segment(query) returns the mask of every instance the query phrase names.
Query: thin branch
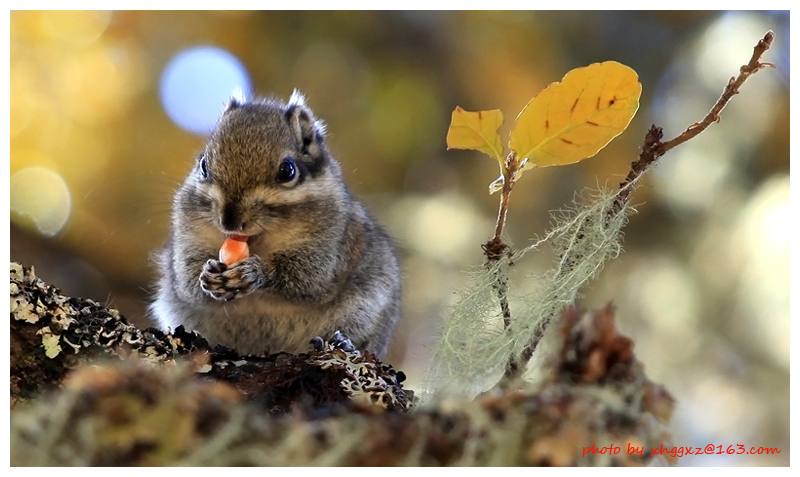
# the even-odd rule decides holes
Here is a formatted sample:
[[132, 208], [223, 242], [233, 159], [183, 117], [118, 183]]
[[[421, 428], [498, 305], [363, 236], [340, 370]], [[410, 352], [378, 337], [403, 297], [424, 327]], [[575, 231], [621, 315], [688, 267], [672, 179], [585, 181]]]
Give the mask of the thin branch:
[[[501, 193], [494, 237], [482, 246], [487, 259], [486, 264], [487, 268], [492, 268], [492, 263], [499, 260], [505, 255], [511, 258], [511, 248], [503, 242], [502, 237], [506, 221], [510, 196], [516, 180], [516, 173], [519, 167], [515, 152], [511, 151], [506, 159], [506, 166], [503, 170], [504, 181]], [[493, 286], [499, 300], [505, 333], [510, 333], [512, 321], [510, 307], [508, 301], [508, 276], [503, 268], [496, 268], [495, 273], [495, 282]], [[519, 371], [519, 365], [513, 356], [506, 365], [506, 376], [516, 376]]]
[[720, 114], [748, 78], [762, 69], [768, 67], [775, 68], [774, 63], [761, 63], [761, 57], [771, 46], [774, 40], [775, 34], [770, 30], [759, 41], [755, 47], [749, 62], [741, 67], [738, 77], [731, 77], [720, 97], [707, 114], [702, 120], [691, 125], [684, 131], [676, 137], [665, 142], [661, 141], [663, 134], [662, 128], [652, 125], [646, 136], [642, 150], [637, 161], [633, 162], [626, 178], [619, 186], [620, 193], [617, 203], [619, 209], [626, 204], [633, 189], [631, 186], [640, 178], [645, 171], [667, 152], [695, 137], [711, 125], [720, 121]]
[[776, 68], [773, 63], [761, 63], [760, 58], [770, 47], [774, 39], [773, 31], [768, 31], [755, 47], [753, 54], [748, 64], [742, 66], [738, 77], [731, 77], [721, 96], [703, 120], [692, 125], [678, 136], [658, 146], [655, 153], [661, 155], [696, 136], [712, 124], [720, 121], [720, 114], [734, 95], [739, 94], [739, 89], [750, 76], [766, 67]]

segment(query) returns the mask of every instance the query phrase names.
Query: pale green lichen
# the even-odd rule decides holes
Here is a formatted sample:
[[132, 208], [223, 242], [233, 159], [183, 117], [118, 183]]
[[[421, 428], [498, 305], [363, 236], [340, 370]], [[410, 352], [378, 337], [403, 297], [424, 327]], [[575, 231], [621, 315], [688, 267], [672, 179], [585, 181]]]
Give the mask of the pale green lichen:
[[621, 251], [622, 228], [626, 222], [630, 208], [617, 201], [619, 190], [600, 189], [586, 194], [577, 200], [570, 209], [556, 212], [553, 217], [555, 224], [549, 232], [532, 245], [513, 254], [511, 261], [516, 262], [529, 252], [549, 247], [557, 258], [555, 266], [544, 273], [527, 277], [537, 283], [533, 291], [510, 300], [511, 310], [511, 330], [504, 330], [495, 284], [498, 274], [508, 277], [510, 264], [506, 257], [484, 268], [471, 272], [471, 285], [464, 289], [444, 320], [441, 337], [436, 347], [427, 378], [426, 392], [441, 397], [445, 395], [472, 396], [489, 387], [499, 378], [510, 359], [518, 359], [534, 339], [538, 340], [546, 327], [579, 297], [580, 288], [600, 272], [607, 260], [616, 257]]
[[38, 332], [42, 337], [42, 345], [45, 349], [45, 355], [51, 359], [56, 357], [60, 353], [62, 349], [59, 343], [60, 341], [60, 336], [52, 333], [49, 327], [44, 327]]

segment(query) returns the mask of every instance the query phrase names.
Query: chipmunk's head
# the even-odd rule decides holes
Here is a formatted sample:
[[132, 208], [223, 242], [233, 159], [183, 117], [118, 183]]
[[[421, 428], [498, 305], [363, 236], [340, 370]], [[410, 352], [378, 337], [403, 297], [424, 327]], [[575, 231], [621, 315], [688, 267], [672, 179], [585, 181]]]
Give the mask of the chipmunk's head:
[[198, 155], [196, 164], [183, 187], [195, 208], [203, 210], [202, 219], [207, 219], [225, 235], [257, 235], [263, 232], [279, 232], [297, 228], [298, 224], [319, 222], [321, 216], [335, 211], [344, 201], [347, 193], [343, 184], [339, 165], [326, 149], [324, 142], [325, 127], [306, 105], [304, 97], [295, 90], [287, 104], [274, 99], [262, 99], [245, 102], [232, 99], [223, 113], [204, 150]]

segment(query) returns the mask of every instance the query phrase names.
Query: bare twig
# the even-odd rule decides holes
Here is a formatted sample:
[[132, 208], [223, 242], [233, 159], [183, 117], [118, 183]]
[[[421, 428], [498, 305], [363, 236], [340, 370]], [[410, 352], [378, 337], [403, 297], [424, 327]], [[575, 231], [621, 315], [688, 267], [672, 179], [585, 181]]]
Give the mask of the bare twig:
[[498, 260], [505, 254], [509, 252], [509, 247], [503, 242], [502, 238], [508, 210], [508, 206], [511, 192], [516, 181], [516, 173], [519, 168], [519, 163], [517, 162], [515, 152], [513, 150], [507, 155], [505, 167], [502, 171], [504, 180], [501, 192], [499, 207], [494, 236], [482, 247], [489, 262]]
[[741, 67], [738, 77], [731, 77], [720, 97], [707, 114], [702, 120], [691, 125], [675, 138], [662, 143], [663, 132], [661, 128], [653, 124], [646, 135], [644, 144], [638, 159], [631, 164], [631, 168], [626, 178], [620, 185], [617, 203], [620, 209], [628, 201], [633, 189], [631, 186], [642, 176], [645, 171], [667, 152], [695, 137], [706, 129], [712, 124], [720, 121], [720, 114], [733, 97], [738, 94], [741, 87], [748, 78], [765, 67], [776, 67], [771, 63], [762, 63], [760, 60], [764, 53], [770, 48], [775, 36], [771, 29], [759, 41], [755, 47], [749, 62]]

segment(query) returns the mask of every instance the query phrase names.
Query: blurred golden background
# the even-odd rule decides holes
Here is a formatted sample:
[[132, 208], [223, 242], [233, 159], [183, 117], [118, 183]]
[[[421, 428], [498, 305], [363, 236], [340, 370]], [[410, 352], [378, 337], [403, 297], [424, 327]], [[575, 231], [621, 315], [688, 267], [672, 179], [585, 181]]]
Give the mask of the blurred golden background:
[[[473, 151], [445, 151], [445, 137], [452, 109], [502, 109], [507, 120], [500, 133], [505, 138], [516, 115], [531, 97], [573, 68], [608, 59], [634, 67], [643, 85], [642, 106], [627, 131], [594, 158], [575, 165], [528, 172], [512, 194], [507, 230], [510, 242], [523, 247], [550, 225], [550, 211], [567, 206], [577, 192], [605, 184], [612, 186], [624, 177], [651, 122], [662, 126], [670, 138], [704, 115], [768, 29], [776, 32], [776, 42], [763, 59], [777, 65], [752, 77], [722, 114], [722, 121], [691, 142], [667, 154], [643, 182], [633, 198], [639, 210], [626, 229], [625, 250], [586, 290], [581, 305], [596, 308], [615, 302], [621, 329], [635, 340], [637, 353], [654, 381], [663, 383], [678, 400], [673, 423], [675, 445], [779, 447], [780, 455], [710, 455], [681, 457], [678, 465], [789, 465], [789, 12], [56, 12], [12, 11], [10, 17], [10, 165], [11, 259], [35, 266], [39, 276], [68, 293], [107, 302], [139, 325], [151, 325], [145, 314], [155, 272], [148, 255], [166, 242], [172, 193], [191, 168], [211, 115], [215, 119], [233, 86], [287, 98], [295, 87], [306, 93], [310, 107], [328, 124], [328, 146], [341, 163], [352, 190], [369, 206], [397, 239], [405, 271], [404, 316], [387, 360], [410, 375], [410, 388], [420, 384], [442, 315], [465, 279], [463, 271], [482, 264], [481, 245], [492, 235], [498, 197], [488, 195], [488, 184], [498, 176], [496, 161]], [[533, 258], [519, 265], [516, 278], [523, 290], [525, 271], [551, 265], [549, 258]], [[188, 53], [199, 53], [195, 63], [181, 63]]]

